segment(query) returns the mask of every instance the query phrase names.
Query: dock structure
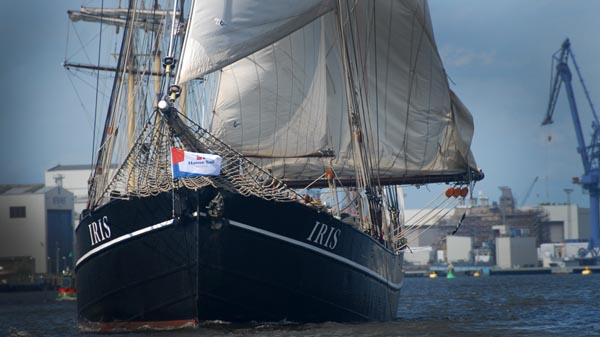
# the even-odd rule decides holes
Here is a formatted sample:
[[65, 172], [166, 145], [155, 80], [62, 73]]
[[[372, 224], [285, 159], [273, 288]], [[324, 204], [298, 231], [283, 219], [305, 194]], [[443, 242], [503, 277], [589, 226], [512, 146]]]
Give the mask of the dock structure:
[[[476, 273], [482, 276], [524, 275], [547, 274], [600, 274], [600, 266], [576, 266], [554, 267], [511, 268], [501, 268], [486, 266], [455, 266], [453, 272], [456, 277], [471, 276]], [[428, 269], [427, 269], [405, 271], [405, 277], [428, 277], [434, 271], [439, 277], [445, 277], [448, 271], [447, 266], [432, 266]], [[584, 272], [585, 270], [589, 270], [589, 272]]]

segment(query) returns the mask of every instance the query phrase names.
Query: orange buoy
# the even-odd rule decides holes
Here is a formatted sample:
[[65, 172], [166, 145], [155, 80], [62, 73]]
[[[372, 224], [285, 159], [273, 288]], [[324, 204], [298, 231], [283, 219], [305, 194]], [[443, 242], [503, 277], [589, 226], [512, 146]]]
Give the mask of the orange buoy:
[[458, 197], [461, 195], [461, 189], [457, 187], [458, 188], [454, 188], [453, 195], [453, 197], [457, 198]]
[[460, 196], [464, 198], [468, 195], [468, 188], [466, 187], [462, 187], [464, 188], [461, 188], [460, 192]]
[[445, 192], [446, 197], [449, 198], [452, 196], [453, 196], [454, 192], [454, 188], [448, 188]]

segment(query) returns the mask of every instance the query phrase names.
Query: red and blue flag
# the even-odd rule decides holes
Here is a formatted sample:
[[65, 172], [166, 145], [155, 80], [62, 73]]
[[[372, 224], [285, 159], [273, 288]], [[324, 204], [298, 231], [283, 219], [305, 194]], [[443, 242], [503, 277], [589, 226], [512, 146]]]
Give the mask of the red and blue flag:
[[182, 178], [187, 178], [201, 176], [216, 176], [220, 174], [222, 159], [219, 155], [190, 152], [175, 148], [171, 148], [172, 165], [173, 179]]

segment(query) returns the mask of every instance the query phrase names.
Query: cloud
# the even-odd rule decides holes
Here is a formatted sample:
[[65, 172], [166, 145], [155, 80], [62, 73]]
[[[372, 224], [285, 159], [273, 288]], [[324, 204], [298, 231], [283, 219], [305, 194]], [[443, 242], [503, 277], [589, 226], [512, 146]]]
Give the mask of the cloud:
[[477, 51], [469, 50], [464, 48], [448, 46], [444, 46], [440, 51], [444, 64], [453, 66], [457, 67], [479, 65], [492, 65], [495, 61], [496, 55], [496, 51]]

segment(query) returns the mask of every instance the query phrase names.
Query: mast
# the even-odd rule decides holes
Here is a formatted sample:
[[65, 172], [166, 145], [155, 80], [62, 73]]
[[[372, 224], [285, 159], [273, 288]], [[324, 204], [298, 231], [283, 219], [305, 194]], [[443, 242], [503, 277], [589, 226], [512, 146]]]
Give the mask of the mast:
[[[73, 68], [95, 70], [104, 71], [108, 72], [115, 73], [119, 71], [117, 67], [105, 66], [100, 66], [87, 64], [68, 62], [63, 62], [63, 67], [67, 69]], [[161, 71], [160, 66], [160, 58], [158, 61], [158, 67], [151, 71], [135, 69], [129, 69], [129, 73], [131, 74], [145, 76], [150, 76], [155, 77], [159, 84], [160, 82], [160, 78], [164, 76], [164, 72]]]
[[[128, 52], [127, 43], [131, 38], [132, 29], [128, 23], [125, 26], [122, 43], [117, 64], [117, 70], [114, 78], [110, 101], [106, 118], [105, 125], [100, 144], [95, 165], [95, 169], [91, 176], [88, 194], [88, 208], [92, 209], [99, 204], [98, 196], [102, 195], [102, 191], [108, 179], [112, 154], [113, 145], [116, 137], [117, 130], [115, 121], [118, 108], [118, 104], [123, 73], [124, 68], [126, 67], [125, 52]], [[131, 2], [127, 12], [130, 15], [133, 9]]]
[[156, 7], [153, 9], [137, 9], [136, 21], [132, 22], [128, 17], [130, 14], [130, 10], [126, 8], [103, 8], [81, 7], [80, 11], [69, 11], [67, 12], [70, 19], [74, 22], [80, 21], [89, 22], [103, 22], [101, 23], [115, 26], [118, 28], [127, 26], [133, 24], [136, 28], [148, 31], [159, 31], [163, 19], [166, 15], [170, 14], [170, 10], [162, 10]]
[[[188, 87], [185, 83], [180, 85], [181, 90], [180, 99], [181, 112], [184, 117], [188, 116], [187, 115], [187, 93]], [[183, 13], [184, 4], [185, 0], [180, 0], [180, 9], [181, 7], [180, 13]], [[179, 45], [180, 51], [183, 47], [183, 39], [181, 39], [181, 40], [180, 47]], [[177, 22], [184, 22], [184, 21], [183, 17], [179, 17], [179, 21]], [[176, 12], [177, 8], [175, 8]]]
[[350, 48], [354, 48], [356, 41], [353, 40], [351, 46], [348, 42], [348, 37], [353, 38], [353, 18], [354, 8], [348, 8], [349, 4], [345, 1], [347, 18], [343, 16], [342, 0], [338, 1], [338, 13], [339, 29], [342, 52], [342, 58], [344, 73], [346, 77], [345, 86], [348, 109], [348, 121], [352, 136], [352, 142], [353, 154], [355, 162], [356, 184], [360, 197], [356, 200], [360, 203], [358, 208], [363, 229], [369, 231], [372, 236], [382, 237], [381, 229], [382, 224], [380, 187], [374, 184], [372, 173], [372, 163], [369, 148], [369, 134], [365, 127], [365, 108], [363, 91], [358, 82], [361, 78], [358, 73], [358, 67], [356, 59], [356, 52], [352, 52], [354, 59], [352, 63]]
[[[133, 146], [135, 139], [135, 119], [136, 115], [135, 110], [135, 78], [133, 73], [129, 72], [127, 78], [127, 112], [128, 120], [127, 129], [128, 143], [128, 147], [130, 150]], [[133, 68], [133, 63], [130, 59], [130, 69]]]
[[[73, 21], [83, 20], [93, 22], [107, 20], [118, 27], [124, 27], [122, 40], [116, 67], [91, 66], [78, 63], [64, 63], [65, 68], [71, 67], [115, 72], [105, 125], [95, 163], [95, 168], [90, 179], [89, 198], [88, 208], [93, 208], [101, 204], [113, 189], [111, 164], [121, 164], [125, 156], [133, 150], [138, 132], [137, 127], [144, 124], [139, 122], [146, 116], [145, 109], [150, 103], [147, 99], [157, 103], [155, 92], [159, 92], [165, 72], [161, 70], [160, 54], [161, 32], [164, 28], [164, 19], [181, 13], [180, 11], [159, 9], [157, 0], [153, 0], [152, 9], [143, 8], [145, 4], [131, 1], [128, 8], [104, 9], [82, 8], [80, 12], [70, 12], [69, 15]], [[115, 191], [118, 194], [134, 190], [138, 168], [128, 168], [129, 172], [126, 185]], [[152, 49], [151, 52], [140, 52], [140, 48]], [[149, 89], [154, 85], [154, 90]], [[151, 39], [146, 37], [152, 35]]]
[[[135, 78], [133, 73], [129, 72], [127, 78], [127, 107], [126, 111], [127, 115], [127, 138], [128, 150], [132, 149], [135, 143], [135, 119], [136, 115], [135, 110]], [[129, 177], [127, 188], [128, 191], [135, 188], [135, 172], [133, 172]], [[129, 68], [133, 70], [133, 62], [131, 59]]]

